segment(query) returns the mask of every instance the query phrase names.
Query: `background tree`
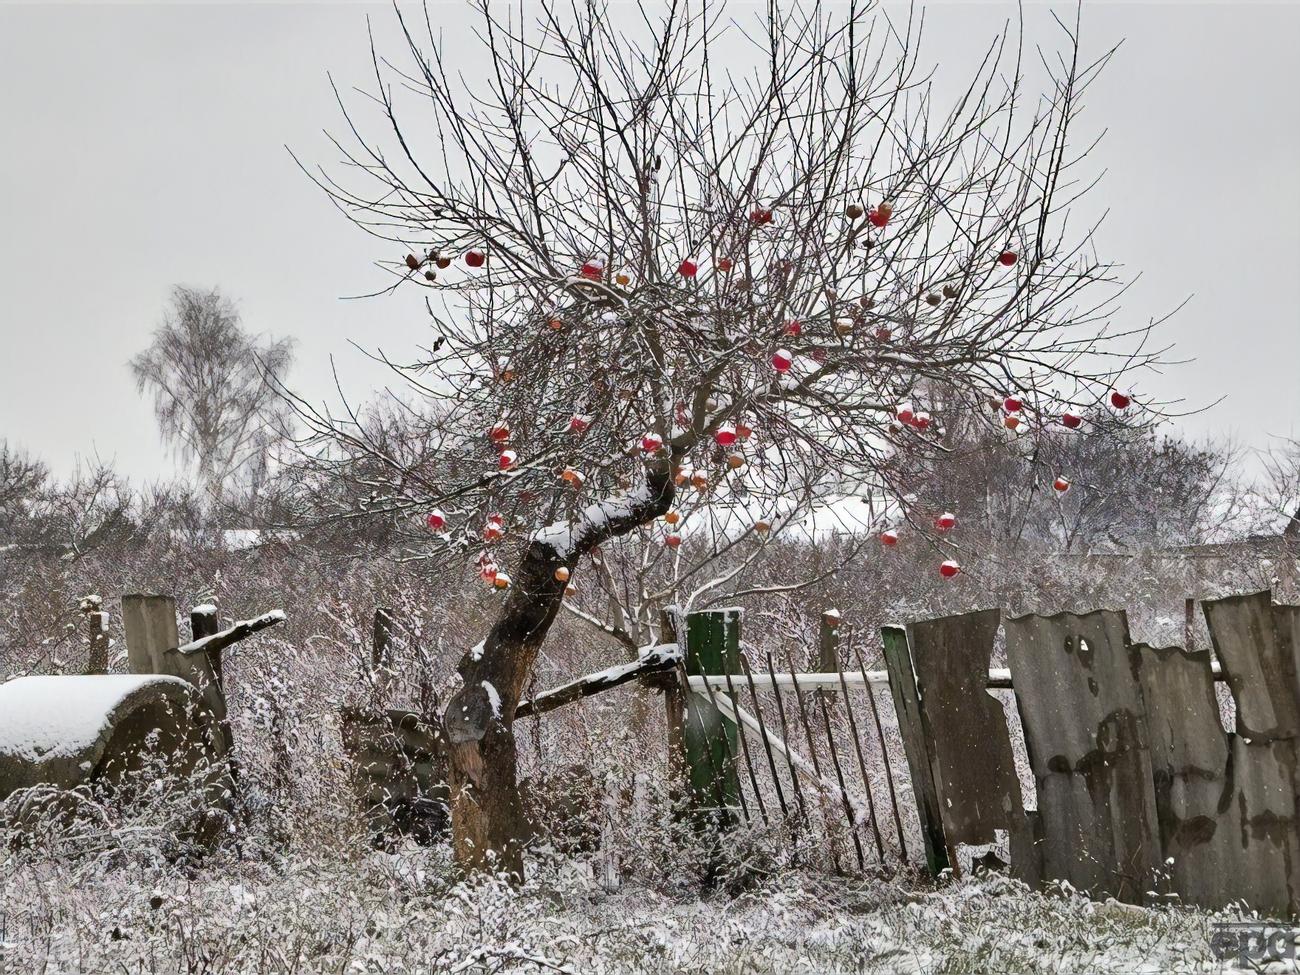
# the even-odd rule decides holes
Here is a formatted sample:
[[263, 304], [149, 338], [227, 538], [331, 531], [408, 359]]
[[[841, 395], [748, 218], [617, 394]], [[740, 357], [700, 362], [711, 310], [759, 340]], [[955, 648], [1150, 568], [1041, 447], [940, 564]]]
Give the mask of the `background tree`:
[[918, 62], [919, 26], [873, 20], [866, 7], [769, 6], [745, 25], [726, 21], [718, 5], [669, 3], [621, 31], [604, 5], [542, 5], [532, 25], [476, 3], [483, 69], [469, 79], [447, 64], [428, 9], [421, 24], [398, 12], [410, 62], [403, 68], [377, 53], [374, 91], [388, 134], [371, 138], [350, 114], [345, 176], [317, 176], [336, 204], [369, 232], [399, 244], [393, 283], [429, 288], [435, 338], [419, 362], [393, 365], [432, 421], [423, 449], [437, 463], [413, 464], [376, 444], [352, 410], [338, 415], [298, 400], [317, 477], [326, 482], [341, 459], [367, 453], [374, 462], [364, 503], [410, 528], [428, 523], [422, 554], [432, 562], [471, 566], [503, 594], [495, 625], [460, 662], [461, 685], [443, 714], [451, 761], [454, 848], [462, 866], [523, 870], [512, 716], [538, 652], [581, 563], [631, 534], [661, 541], [660, 559], [676, 562], [691, 521], [656, 524], [685, 495], [712, 548], [743, 552], [802, 522], [828, 493], [852, 489], [864, 503], [911, 504], [896, 488], [894, 454], [920, 441], [940, 449], [951, 412], [996, 399], [981, 421], [1006, 433], [1010, 416], [1028, 438], [1065, 420], [1128, 407], [1118, 376], [1156, 360], [1143, 346], [1149, 327], [1113, 328], [1114, 276], [1070, 206], [1092, 181], [1082, 166], [1088, 142], [1070, 138], [1083, 92], [1105, 59], [1080, 61], [1076, 28], [1062, 26], [1062, 54], [1042, 60], [1043, 97], [1028, 96], [1019, 51], [1007, 34], [993, 39], [971, 81], [946, 111]]
[[1259, 519], [1264, 525], [1279, 531], [1289, 538], [1300, 539], [1300, 440], [1284, 438], [1261, 456], [1263, 471], [1256, 493]]
[[287, 339], [261, 341], [243, 330], [236, 307], [216, 289], [206, 291], [178, 285], [172, 292], [171, 304], [149, 347], [129, 362], [140, 393], [151, 395], [161, 434], [183, 461], [193, 465], [200, 485], [214, 503], [221, 500], [230, 478], [243, 471], [256, 472], [266, 461], [271, 446], [283, 436], [292, 412], [274, 390], [275, 384], [283, 380], [292, 363], [292, 341]]
[[1009, 556], [1022, 547], [1068, 552], [1089, 551], [1125, 552], [1141, 548], [1172, 547], [1219, 537], [1242, 520], [1247, 504], [1245, 493], [1230, 475], [1240, 461], [1240, 453], [1229, 444], [1196, 445], [1173, 437], [1160, 437], [1146, 423], [1131, 424], [1125, 416], [1099, 415], [1090, 418], [1087, 430], [1056, 427], [1027, 438], [991, 426], [980, 413], [998, 412], [1001, 405], [974, 404], [954, 417], [941, 439], [931, 443], [919, 442], [895, 453], [890, 468], [897, 493], [916, 499], [907, 507], [913, 520], [924, 512], [928, 520], [945, 511], [961, 512], [962, 529], [998, 546]]

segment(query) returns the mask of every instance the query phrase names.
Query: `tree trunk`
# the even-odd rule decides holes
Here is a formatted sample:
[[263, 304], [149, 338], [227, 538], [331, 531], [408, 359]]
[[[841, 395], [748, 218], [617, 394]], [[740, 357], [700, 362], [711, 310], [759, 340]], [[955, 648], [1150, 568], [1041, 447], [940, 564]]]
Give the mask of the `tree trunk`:
[[528, 543], [499, 617], [483, 644], [464, 655], [458, 667], [463, 686], [450, 700], [443, 714], [449, 761], [454, 855], [461, 870], [503, 872], [518, 880], [523, 878], [523, 849], [528, 830], [517, 787], [517, 755], [512, 728], [514, 713], [541, 645], [560, 608], [566, 585], [554, 576], [560, 566], [573, 570], [580, 557], [607, 539], [622, 535], [668, 511], [673, 499], [672, 461], [665, 451], [647, 461], [645, 483], [629, 495], [591, 505], [578, 516], [567, 539], [558, 542], [548, 529]]

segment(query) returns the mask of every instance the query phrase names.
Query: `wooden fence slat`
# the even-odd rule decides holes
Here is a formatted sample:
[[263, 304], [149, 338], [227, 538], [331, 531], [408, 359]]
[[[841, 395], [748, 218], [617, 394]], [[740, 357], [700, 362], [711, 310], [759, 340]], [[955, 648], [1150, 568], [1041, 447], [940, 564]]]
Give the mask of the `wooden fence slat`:
[[907, 628], [920, 704], [919, 712], [931, 762], [933, 778], [947, 845], [994, 843], [997, 829], [1018, 829], [1023, 813], [1020, 786], [1003, 706], [986, 689], [987, 673], [1000, 621], [1000, 611], [993, 609], [917, 622]]
[[889, 680], [920, 822], [927, 865], [935, 876], [953, 864], [944, 835], [938, 797], [932, 772], [929, 752], [920, 715], [920, 702], [906, 629], [902, 627], [886, 626], [882, 628], [883, 653], [889, 675]]

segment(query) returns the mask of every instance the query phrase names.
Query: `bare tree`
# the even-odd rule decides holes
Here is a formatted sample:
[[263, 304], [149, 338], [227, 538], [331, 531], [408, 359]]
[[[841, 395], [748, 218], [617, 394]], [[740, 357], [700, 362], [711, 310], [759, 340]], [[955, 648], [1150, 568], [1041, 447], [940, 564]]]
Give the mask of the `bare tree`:
[[1170, 436], [1161, 437], [1146, 424], [1132, 425], [1125, 416], [1096, 416], [1086, 431], [1062, 427], [1038, 432], [1033, 438], [1007, 436], [984, 421], [990, 404], [974, 404], [949, 424], [941, 442], [914, 444], [895, 453], [891, 469], [899, 493], [915, 496], [912, 514], [928, 513], [930, 519], [944, 511], [960, 512], [964, 529], [1012, 551], [1021, 545], [1064, 552], [1098, 549], [1113, 552], [1217, 541], [1244, 522], [1247, 505], [1244, 487], [1232, 477], [1241, 455], [1230, 443], [1195, 445]]
[[171, 304], [149, 347], [129, 361], [139, 392], [151, 394], [160, 432], [183, 460], [194, 465], [199, 482], [212, 501], [220, 500], [229, 479], [240, 471], [264, 462], [271, 444], [283, 436], [292, 411], [275, 393], [274, 385], [283, 380], [292, 362], [292, 340], [284, 339], [263, 342], [243, 330], [236, 307], [216, 289], [206, 291], [178, 285], [173, 291]]
[[[374, 137], [349, 113], [345, 174], [315, 176], [343, 211], [372, 234], [401, 245], [391, 284], [427, 287], [435, 337], [418, 362], [390, 363], [432, 422], [419, 456], [389, 453], [352, 408], [336, 413], [297, 400], [322, 483], [344, 459], [371, 458], [368, 489], [355, 505], [427, 530], [410, 557], [472, 566], [504, 594], [495, 625], [458, 666], [463, 683], [443, 715], [451, 762], [455, 853], [463, 867], [523, 871], [512, 715], [539, 650], [582, 561], [628, 535], [658, 542], [644, 549], [676, 564], [689, 520], [704, 525], [706, 555], [749, 552], [806, 517], [829, 492], [852, 490], [868, 505], [897, 494], [890, 458], [917, 440], [941, 447], [948, 410], [996, 399], [982, 421], [1016, 437], [1118, 407], [1150, 415], [1158, 406], [1124, 399], [1133, 371], [1156, 361], [1147, 325], [1111, 328], [1119, 287], [1071, 205], [1090, 186], [1085, 142], [1070, 137], [1085, 88], [1107, 58], [1080, 62], [1076, 26], [1062, 25], [1062, 54], [1042, 59], [1046, 93], [1035, 101], [1023, 90], [1021, 52], [1010, 31], [993, 39], [965, 92], [944, 112], [918, 61], [919, 24], [873, 19], [866, 7], [770, 6], [744, 24], [727, 21], [719, 4], [668, 2], [621, 31], [609, 5], [545, 3], [529, 25], [493, 5], [475, 4], [483, 67], [469, 80], [448, 64], [428, 10], [421, 24], [398, 12], [410, 62], [403, 68], [376, 53], [374, 91], [388, 134]], [[666, 599], [690, 582], [691, 566], [676, 568]]]
[[1283, 439], [1262, 455], [1263, 476], [1257, 491], [1260, 522], [1265, 529], [1280, 529], [1282, 534], [1288, 537], [1300, 538], [1300, 439]]
[[30, 506], [49, 479], [49, 471], [45, 464], [19, 449], [11, 446], [7, 440], [0, 440], [0, 530], [9, 536], [14, 532], [13, 525], [27, 516]]

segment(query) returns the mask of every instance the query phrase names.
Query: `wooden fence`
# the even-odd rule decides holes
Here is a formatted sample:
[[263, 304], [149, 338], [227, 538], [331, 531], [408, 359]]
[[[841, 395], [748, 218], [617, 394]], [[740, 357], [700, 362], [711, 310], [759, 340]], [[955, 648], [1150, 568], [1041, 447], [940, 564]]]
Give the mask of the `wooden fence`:
[[[1201, 603], [1213, 649], [1156, 648], [1133, 642], [1122, 610], [1008, 618], [995, 609], [889, 627], [868, 644], [829, 614], [822, 622], [811, 674], [789, 653], [779, 659], [744, 642], [740, 610], [707, 611], [665, 621], [676, 640], [647, 649], [640, 659], [556, 688], [520, 705], [515, 718], [539, 714], [638, 679], [665, 689], [670, 766], [702, 827], [726, 830], [742, 823], [770, 827], [809, 849], [813, 837], [838, 871], [888, 869], [923, 858], [932, 872], [960, 871], [971, 847], [998, 847], [1014, 875], [1035, 886], [1060, 881], [1089, 893], [1141, 904], [1175, 900], [1216, 909], [1238, 902], [1269, 916], [1300, 915], [1300, 832], [1297, 825], [1297, 762], [1300, 734], [1300, 606], [1275, 605], [1268, 591]], [[221, 690], [220, 649], [283, 618], [276, 612], [217, 631], [214, 609], [201, 606], [193, 615], [194, 640], [179, 647], [174, 601], [160, 597], [126, 597], [124, 604], [129, 664], [135, 673], [176, 674], [195, 686], [221, 728], [220, 751], [231, 749]], [[369, 805], [383, 805], [384, 827], [404, 824], [400, 799], [409, 793], [442, 807], [437, 718], [427, 705], [418, 713], [388, 711], [351, 725], [350, 748]], [[92, 644], [103, 635], [102, 619], [91, 618]]]
[[[1133, 643], [1124, 611], [1003, 618], [995, 609], [883, 629], [884, 673], [844, 666], [819, 674], [783, 672], [766, 657], [767, 673], [754, 672], [745, 656], [701, 654], [689, 638], [683, 658], [699, 742], [686, 735], [685, 750], [693, 788], [701, 806], [736, 805], [738, 819], [767, 819], [776, 810], [806, 824], [819, 809], [838, 867], [909, 858], [905, 820], [914, 820], [931, 871], [958, 870], [962, 847], [997, 844], [1009, 855], [1011, 873], [1034, 886], [1060, 880], [1091, 894], [1139, 904], [1177, 901], [1214, 908], [1240, 903], [1269, 916], [1295, 916], [1300, 910], [1300, 833], [1297, 829], [1297, 739], [1300, 735], [1300, 607], [1275, 605], [1268, 591], [1202, 603], [1214, 654]], [[739, 646], [739, 616], [716, 624]], [[892, 745], [901, 743], [907, 774], [891, 763]], [[998, 645], [1004, 646], [1008, 668], [990, 669]], [[1235, 715], [1235, 729], [1225, 731], [1223, 714]], [[835, 807], [842, 813], [836, 844]], [[888, 684], [887, 702], [876, 696]]]

